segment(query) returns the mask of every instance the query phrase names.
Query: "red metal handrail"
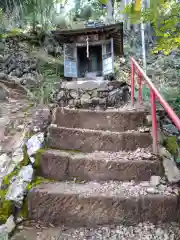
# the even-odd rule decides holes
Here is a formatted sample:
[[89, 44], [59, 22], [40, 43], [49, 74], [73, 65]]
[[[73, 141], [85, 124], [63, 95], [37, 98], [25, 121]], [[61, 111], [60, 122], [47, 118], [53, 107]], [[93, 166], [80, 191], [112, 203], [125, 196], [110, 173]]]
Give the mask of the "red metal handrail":
[[158, 152], [158, 139], [157, 128], [156, 109], [156, 99], [158, 100], [164, 109], [167, 113], [169, 117], [177, 128], [180, 130], [180, 120], [179, 118], [170, 106], [164, 99], [154, 85], [150, 79], [139, 65], [136, 60], [132, 57], [131, 58], [131, 103], [134, 107], [134, 101], [135, 81], [135, 75], [137, 72], [138, 78], [138, 103], [141, 105], [143, 103], [142, 90], [143, 79], [144, 79], [146, 84], [148, 85], [150, 89], [151, 103], [152, 123], [152, 127], [153, 147], [153, 151], [156, 155]]

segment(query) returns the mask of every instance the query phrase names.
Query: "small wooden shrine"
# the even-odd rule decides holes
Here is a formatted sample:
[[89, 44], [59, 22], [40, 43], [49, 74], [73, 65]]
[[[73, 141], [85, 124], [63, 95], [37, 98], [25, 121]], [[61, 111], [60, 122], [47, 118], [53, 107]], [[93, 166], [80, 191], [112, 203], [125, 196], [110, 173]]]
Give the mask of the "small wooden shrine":
[[114, 55], [123, 56], [123, 23], [118, 23], [116, 24], [99, 26], [87, 27], [81, 29], [71, 30], [59, 30], [53, 31], [53, 35], [59, 43], [64, 45], [64, 76], [68, 78], [84, 78], [90, 76], [99, 77], [108, 75], [114, 73]]

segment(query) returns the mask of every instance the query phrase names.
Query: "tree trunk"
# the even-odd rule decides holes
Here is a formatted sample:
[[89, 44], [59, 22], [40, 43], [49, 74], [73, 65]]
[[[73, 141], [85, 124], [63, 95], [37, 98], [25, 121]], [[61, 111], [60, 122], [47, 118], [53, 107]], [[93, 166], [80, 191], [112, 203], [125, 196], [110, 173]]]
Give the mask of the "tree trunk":
[[75, 13], [77, 18], [79, 14], [78, 15], [78, 11], [80, 8], [81, 0], [75, 0]]
[[110, 23], [114, 22], [113, 21], [113, 0], [108, 0], [107, 9], [107, 21]]

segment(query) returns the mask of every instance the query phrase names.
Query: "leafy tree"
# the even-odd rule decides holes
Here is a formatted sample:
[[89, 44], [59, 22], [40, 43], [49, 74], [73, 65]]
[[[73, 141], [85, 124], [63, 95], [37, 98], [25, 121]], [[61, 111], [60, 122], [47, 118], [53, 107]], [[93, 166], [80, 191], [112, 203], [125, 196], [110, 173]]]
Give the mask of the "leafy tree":
[[157, 52], [162, 51], [163, 53], [168, 55], [171, 51], [179, 47], [180, 45], [180, 26], [179, 22], [180, 12], [180, 3], [175, 0], [168, 0], [170, 1], [162, 0], [151, 0], [150, 5], [150, 7], [140, 12], [134, 10], [134, 4], [129, 5], [125, 10], [126, 13], [128, 13], [130, 19], [133, 24], [142, 21], [146, 23], [151, 23], [153, 27], [157, 41], [157, 44], [153, 52]]

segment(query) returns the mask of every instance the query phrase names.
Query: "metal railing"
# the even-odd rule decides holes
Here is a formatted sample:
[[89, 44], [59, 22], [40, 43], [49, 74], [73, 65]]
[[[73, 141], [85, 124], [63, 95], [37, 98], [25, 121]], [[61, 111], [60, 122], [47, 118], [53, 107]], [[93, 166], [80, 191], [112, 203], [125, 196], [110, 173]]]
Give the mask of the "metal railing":
[[150, 90], [150, 102], [151, 106], [152, 122], [152, 127], [153, 147], [153, 151], [156, 155], [158, 152], [158, 131], [157, 127], [156, 108], [156, 100], [158, 100], [161, 105], [164, 109], [175, 126], [180, 130], [180, 120], [179, 118], [170, 106], [164, 99], [154, 85], [150, 79], [139, 65], [136, 60], [132, 57], [131, 58], [131, 102], [132, 106], [134, 106], [135, 86], [135, 74], [137, 74], [138, 78], [138, 104], [142, 105], [143, 103], [142, 89], [142, 85], [144, 84], [148, 85], [148, 86]]

